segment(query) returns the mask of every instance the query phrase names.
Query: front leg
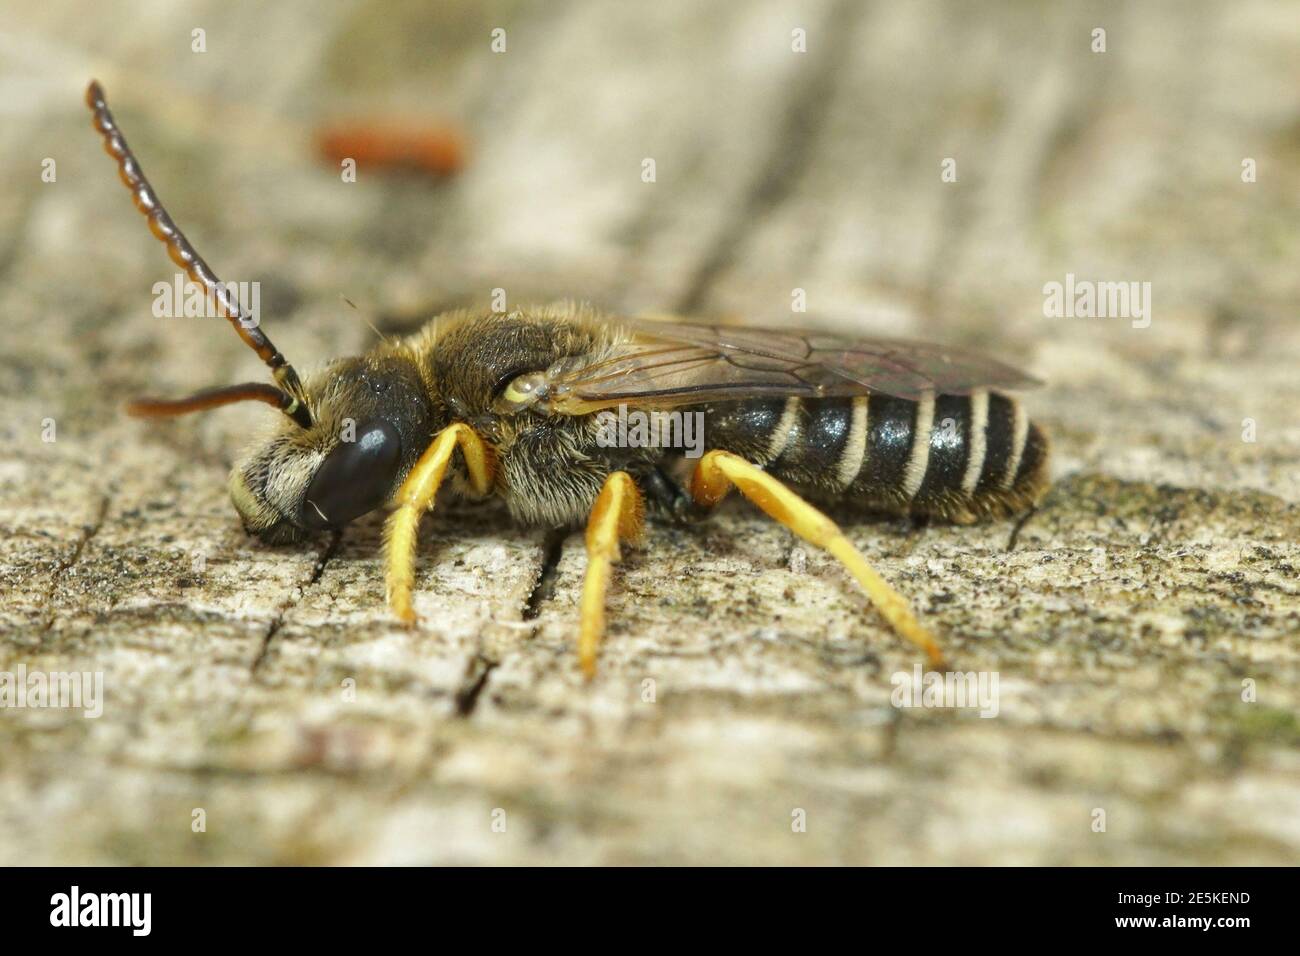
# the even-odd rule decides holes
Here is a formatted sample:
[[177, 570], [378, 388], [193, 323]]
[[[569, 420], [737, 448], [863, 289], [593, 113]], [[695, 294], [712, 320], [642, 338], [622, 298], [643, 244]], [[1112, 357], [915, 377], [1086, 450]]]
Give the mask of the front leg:
[[388, 600], [393, 613], [404, 623], [415, 623], [415, 616], [411, 601], [419, 521], [432, 506], [455, 448], [460, 447], [474, 493], [482, 495], [490, 490], [494, 465], [490, 449], [468, 425], [456, 422], [440, 432], [417, 462], [395, 496], [397, 507], [385, 522], [384, 535], [387, 563], [387, 582]]

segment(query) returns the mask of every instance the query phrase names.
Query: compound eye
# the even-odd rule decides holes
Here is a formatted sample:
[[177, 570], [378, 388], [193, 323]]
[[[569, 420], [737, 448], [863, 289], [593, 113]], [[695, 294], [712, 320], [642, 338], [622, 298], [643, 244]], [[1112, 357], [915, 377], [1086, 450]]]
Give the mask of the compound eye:
[[382, 505], [391, 492], [401, 458], [401, 441], [396, 429], [383, 420], [373, 419], [358, 424], [355, 441], [342, 443], [325, 458], [309, 485], [300, 510], [300, 522], [303, 527], [316, 531], [337, 529]]

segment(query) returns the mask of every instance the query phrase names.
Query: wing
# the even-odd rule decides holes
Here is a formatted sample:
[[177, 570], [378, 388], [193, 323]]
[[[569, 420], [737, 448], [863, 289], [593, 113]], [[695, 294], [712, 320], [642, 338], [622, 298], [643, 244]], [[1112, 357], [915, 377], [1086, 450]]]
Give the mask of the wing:
[[636, 318], [616, 320], [627, 332], [626, 340], [597, 362], [575, 362], [571, 368], [555, 370], [550, 382], [551, 408], [563, 414], [582, 414], [623, 402], [667, 406], [768, 396], [836, 397], [880, 393], [915, 400], [927, 393], [964, 395], [981, 388], [1014, 390], [1037, 386], [1041, 382], [993, 359], [965, 350], [914, 341], [880, 338], [852, 338], [820, 333], [799, 333], [743, 327], [724, 327]]

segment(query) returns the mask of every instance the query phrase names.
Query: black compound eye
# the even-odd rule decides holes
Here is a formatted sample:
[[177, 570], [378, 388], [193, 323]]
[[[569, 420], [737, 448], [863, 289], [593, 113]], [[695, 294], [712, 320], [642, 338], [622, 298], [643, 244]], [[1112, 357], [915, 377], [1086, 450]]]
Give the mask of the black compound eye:
[[401, 457], [400, 437], [394, 427], [378, 418], [357, 424], [355, 441], [342, 443], [325, 458], [309, 485], [301, 507], [300, 520], [303, 527], [316, 531], [340, 528], [360, 516], [382, 505], [391, 491]]

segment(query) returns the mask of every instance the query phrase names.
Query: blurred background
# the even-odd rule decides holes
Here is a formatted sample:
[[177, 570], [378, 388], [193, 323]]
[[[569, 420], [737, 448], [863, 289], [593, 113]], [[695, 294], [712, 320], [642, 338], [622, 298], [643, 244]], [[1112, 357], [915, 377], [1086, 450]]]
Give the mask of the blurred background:
[[[0, 393], [2, 397], [0, 666], [108, 668], [119, 705], [96, 724], [49, 714], [0, 714], [0, 797], [9, 809], [0, 860], [38, 862], [1285, 862], [1300, 849], [1296, 703], [1300, 375], [1300, 18], [1293, 3], [656, 2], [213, 2], [6, 5], [0, 12]], [[908, 660], [824, 565], [784, 619], [789, 536], [737, 514], [711, 540], [755, 556], [755, 567], [707, 564], [718, 551], [662, 531], [679, 564], [633, 559], [613, 608], [608, 688], [581, 692], [566, 656], [582, 549], [565, 547], [548, 614], [531, 597], [549, 559], [540, 537], [478, 515], [468, 545], [441, 529], [422, 584], [444, 641], [395, 637], [384, 619], [373, 525], [334, 554], [265, 552], [241, 539], [223, 491], [224, 471], [260, 413], [244, 408], [161, 426], [125, 421], [123, 399], [262, 377], [259, 362], [218, 319], [153, 319], [153, 286], [176, 272], [131, 206], [89, 125], [82, 91], [95, 77], [171, 214], [223, 279], [260, 282], [264, 328], [299, 368], [364, 348], [380, 332], [411, 332], [438, 310], [506, 294], [510, 306], [573, 297], [618, 312], [669, 312], [731, 322], [915, 337], [980, 347], [1047, 380], [1029, 406], [1055, 436], [1058, 488], [1017, 544], [1009, 529], [863, 530], [861, 541], [981, 667], [1003, 671], [1003, 720], [920, 719], [913, 742], [932, 757], [899, 756], [887, 675]], [[1067, 278], [1151, 284], [1151, 322], [1044, 316], [1044, 285]], [[323, 701], [346, 674], [384, 683], [388, 703], [357, 718]], [[188, 814], [201, 801], [228, 806], [239, 833], [195, 843]], [[475, 822], [497, 804], [528, 808], [521, 842], [505, 844]], [[647, 653], [681, 705], [637, 711]], [[822, 828], [791, 846], [788, 807], [820, 799]], [[1121, 838], [1104, 841], [1088, 828], [1096, 805], [1126, 807]], [[731, 615], [680, 625], [695, 600], [735, 604]], [[1245, 677], [1274, 689], [1248, 714], [1236, 706]], [[497, 600], [468, 567], [495, 569]]]
[[[5, 162], [12, 176], [2, 211], [6, 261], [28, 284], [11, 288], [12, 310], [36, 308], [32, 289], [53, 290], [94, 319], [69, 318], [81, 341], [49, 336], [50, 358], [79, 363], [88, 335], [114, 356], [121, 344], [161, 357], [177, 343], [190, 355], [190, 329], [136, 323], [154, 281], [172, 274], [134, 229], [86, 132], [80, 97], [87, 77], [97, 75], [163, 197], [221, 275], [261, 281], [275, 340], [301, 365], [362, 345], [369, 332], [339, 304], [344, 294], [385, 330], [415, 325], [447, 302], [481, 301], [502, 287], [512, 302], [580, 298], [616, 311], [684, 312], [759, 324], [790, 322], [792, 289], [806, 291], [807, 323], [986, 346], [1049, 377], [1070, 425], [1083, 427], [1120, 377], [1165, 423], [1235, 404], [1230, 382], [1193, 408], [1165, 406], [1151, 368], [1194, 379], [1204, 372], [1187, 352], [1246, 357], [1274, 349], [1297, 296], [1298, 22], [1289, 4], [1034, 4], [741, 3], [706, 9], [690, 3], [429, 4], [285, 3], [266, 11], [239, 4], [100, 5], [97, 15], [56, 3], [4, 12]], [[372, 121], [456, 137], [460, 170], [444, 181], [363, 163], [353, 184], [321, 153], [319, 137], [341, 126], [358, 146]], [[1121, 321], [1044, 320], [1042, 286], [1070, 274], [1099, 281], [1151, 281], [1156, 321], [1143, 331]], [[231, 336], [204, 337], [205, 369], [256, 368]], [[191, 381], [182, 358], [121, 368], [165, 386]], [[60, 162], [56, 189], [20, 181], [48, 156]], [[1160, 430], [1150, 413], [1131, 417], [1116, 446]], [[1285, 428], [1280, 406], [1256, 413]], [[1247, 158], [1258, 180], [1241, 181]]]

